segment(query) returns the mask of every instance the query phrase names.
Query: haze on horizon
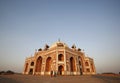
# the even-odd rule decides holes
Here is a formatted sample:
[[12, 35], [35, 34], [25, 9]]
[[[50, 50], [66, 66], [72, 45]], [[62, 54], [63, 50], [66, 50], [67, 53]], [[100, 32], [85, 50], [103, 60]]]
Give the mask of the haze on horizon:
[[45, 43], [46, 44], [51, 45], [55, 42], [57, 42], [59, 38], [70, 47], [74, 44], [79, 48], [84, 49], [86, 56], [89, 56], [93, 58], [95, 63], [97, 73], [107, 72], [111, 72], [118, 73], [120, 72], [120, 38], [120, 0], [33, 0], [0, 0], [0, 71], [3, 70], [12, 70], [16, 72], [22, 72], [25, 60], [26, 57], [33, 56], [35, 51], [35, 49], [44, 48]]

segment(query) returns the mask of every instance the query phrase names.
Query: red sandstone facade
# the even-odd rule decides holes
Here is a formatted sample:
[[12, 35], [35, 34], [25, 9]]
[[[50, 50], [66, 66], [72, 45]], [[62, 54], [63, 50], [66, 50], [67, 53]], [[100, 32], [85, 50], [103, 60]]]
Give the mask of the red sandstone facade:
[[66, 44], [61, 42], [62, 41], [59, 41], [53, 44], [53, 45], [49, 47], [47, 44], [44, 49], [40, 49], [36, 52], [35, 53], [33, 57], [26, 58], [24, 68], [23, 74], [41, 75], [50, 75], [50, 72], [53, 71], [58, 75], [81, 75], [92, 74], [96, 74], [96, 72], [94, 62], [92, 58], [88, 57], [85, 56], [84, 52], [81, 51], [81, 49], [77, 49], [75, 45], [72, 46], [72, 48], [69, 48]]

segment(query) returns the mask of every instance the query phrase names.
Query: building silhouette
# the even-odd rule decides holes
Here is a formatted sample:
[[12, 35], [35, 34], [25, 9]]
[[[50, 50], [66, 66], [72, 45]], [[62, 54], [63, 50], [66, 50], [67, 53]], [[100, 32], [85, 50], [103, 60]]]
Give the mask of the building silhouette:
[[70, 49], [67, 44], [64, 43], [59, 40], [60, 41], [56, 42], [52, 45], [50, 47], [46, 44], [44, 48], [45, 49], [37, 49], [39, 50], [35, 52], [34, 56], [33, 56], [26, 58], [24, 68], [23, 74], [40, 75], [50, 75], [51, 71], [53, 71], [58, 75], [87, 75], [96, 74], [96, 72], [94, 62], [92, 58], [88, 57], [86, 57], [84, 52], [83, 51], [82, 52], [80, 48], [76, 48], [75, 43]]

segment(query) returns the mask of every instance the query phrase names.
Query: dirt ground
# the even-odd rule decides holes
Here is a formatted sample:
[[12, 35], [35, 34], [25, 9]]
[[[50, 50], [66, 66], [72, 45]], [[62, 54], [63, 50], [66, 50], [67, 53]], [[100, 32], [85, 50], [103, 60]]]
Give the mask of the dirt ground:
[[120, 77], [108, 76], [102, 76], [98, 75], [90, 76], [59, 76], [55, 77], [45, 76], [40, 76], [26, 75], [0, 75], [0, 83], [120, 83]]

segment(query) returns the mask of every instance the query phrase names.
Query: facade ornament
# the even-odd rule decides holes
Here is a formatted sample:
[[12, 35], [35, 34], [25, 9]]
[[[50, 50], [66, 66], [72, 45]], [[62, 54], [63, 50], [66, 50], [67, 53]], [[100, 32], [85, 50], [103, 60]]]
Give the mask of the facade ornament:
[[[84, 52], [83, 53], [79, 47], [77, 51], [75, 44], [72, 45], [72, 48], [70, 48], [64, 43], [60, 42], [60, 40], [58, 40], [60, 43], [60, 45], [57, 45], [58, 43], [59, 42], [55, 43], [49, 47], [47, 44], [45, 46], [43, 51], [40, 47], [37, 52], [36, 50], [34, 55], [25, 59], [25, 62], [23, 74], [40, 75], [50, 75], [51, 70], [52, 71], [56, 73], [58, 75], [91, 75], [96, 74], [95, 66], [94, 63], [93, 59], [87, 56], [86, 56]], [[87, 61], [90, 65], [86, 65], [85, 62]], [[65, 46], [60, 46], [63, 45]], [[39, 52], [40, 51], [42, 52]], [[31, 65], [32, 64], [34, 65]]]

